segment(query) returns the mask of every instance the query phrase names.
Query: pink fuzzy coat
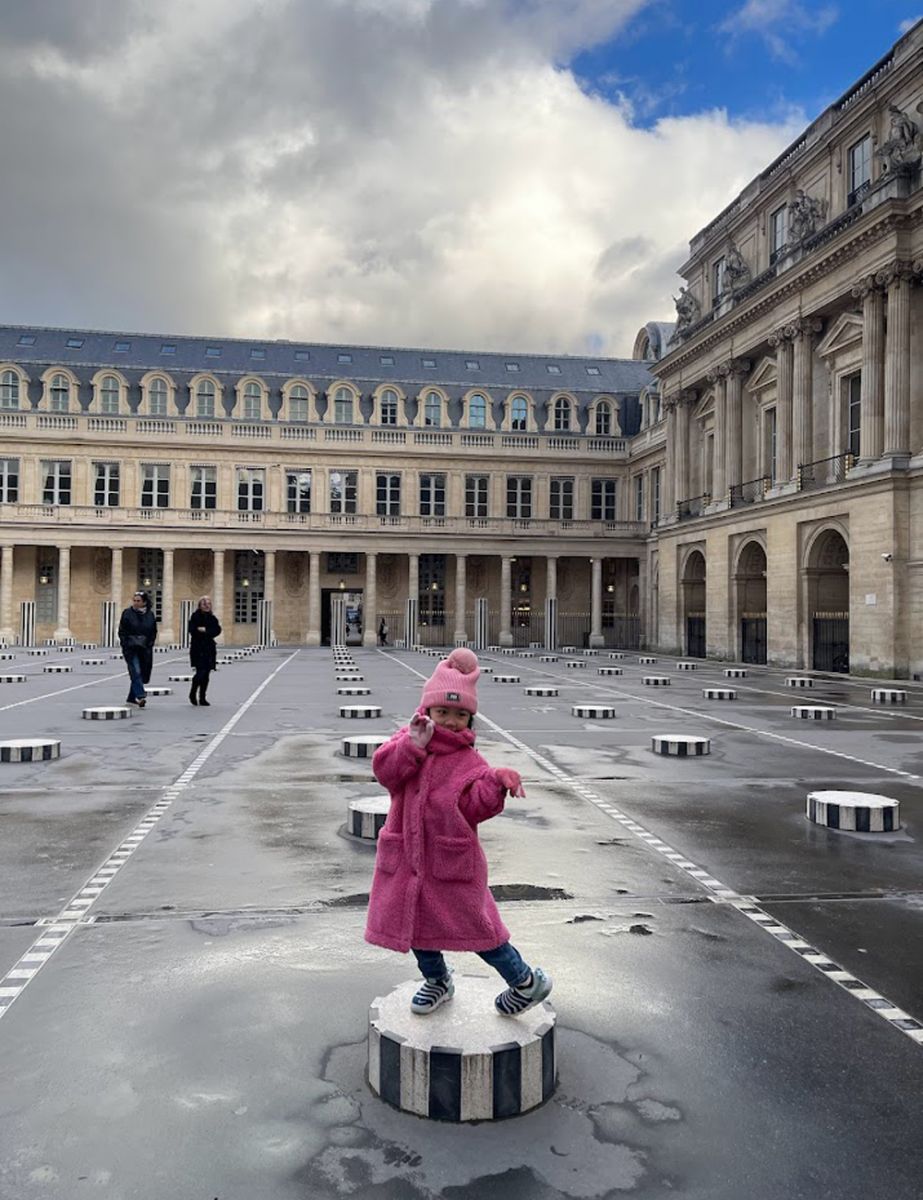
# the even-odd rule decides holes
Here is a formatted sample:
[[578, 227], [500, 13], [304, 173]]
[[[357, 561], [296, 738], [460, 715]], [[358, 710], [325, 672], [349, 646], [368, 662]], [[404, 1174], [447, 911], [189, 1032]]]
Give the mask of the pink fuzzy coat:
[[376, 751], [372, 761], [374, 775], [391, 794], [391, 809], [379, 836], [365, 937], [368, 942], [406, 953], [409, 949], [478, 951], [493, 949], [510, 939], [487, 885], [487, 862], [476, 832], [478, 823], [502, 812], [506, 790], [473, 745], [476, 735], [470, 730], [455, 732], [437, 726], [425, 751], [412, 744], [406, 726]]

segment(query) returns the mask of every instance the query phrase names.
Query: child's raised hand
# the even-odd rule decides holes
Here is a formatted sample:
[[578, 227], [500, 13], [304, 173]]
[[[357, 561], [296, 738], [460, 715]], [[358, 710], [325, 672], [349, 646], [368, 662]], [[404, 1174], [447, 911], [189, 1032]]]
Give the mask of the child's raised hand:
[[525, 794], [522, 784], [521, 776], [518, 772], [510, 768], [498, 768], [495, 772], [497, 778], [500, 784], [515, 797], [524, 798]]
[[412, 744], [424, 750], [433, 736], [434, 726], [432, 720], [428, 717], [415, 713], [409, 724], [409, 736]]

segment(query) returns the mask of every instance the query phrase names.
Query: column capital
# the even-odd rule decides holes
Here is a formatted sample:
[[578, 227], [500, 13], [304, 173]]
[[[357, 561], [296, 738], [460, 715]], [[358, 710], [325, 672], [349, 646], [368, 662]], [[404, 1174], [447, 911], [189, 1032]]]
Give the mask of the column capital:
[[914, 264], [906, 260], [895, 260], [877, 273], [875, 277], [876, 283], [885, 290], [895, 283], [912, 281], [914, 273]]
[[819, 334], [823, 328], [823, 322], [820, 318], [814, 317], [800, 317], [791, 324], [792, 336], [795, 339], [812, 336]]
[[722, 369], [728, 376], [743, 376], [749, 373], [752, 365], [751, 360], [732, 358], [722, 365]]
[[856, 282], [850, 290], [853, 297], [864, 301], [869, 296], [880, 291], [880, 287], [874, 274], [869, 274]]
[[792, 342], [798, 334], [799, 331], [796, 323], [788, 322], [778, 328], [769, 335], [768, 340], [770, 346], [776, 349], [786, 342]]

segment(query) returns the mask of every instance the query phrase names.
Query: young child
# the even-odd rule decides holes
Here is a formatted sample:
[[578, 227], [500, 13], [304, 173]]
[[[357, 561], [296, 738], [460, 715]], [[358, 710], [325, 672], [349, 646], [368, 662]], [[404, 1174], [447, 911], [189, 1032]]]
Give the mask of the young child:
[[391, 794], [391, 809], [379, 836], [365, 937], [369, 942], [402, 952], [412, 950], [425, 981], [410, 1003], [413, 1013], [427, 1015], [454, 996], [454, 986], [443, 950], [472, 950], [497, 970], [509, 986], [495, 998], [496, 1009], [502, 1016], [517, 1016], [543, 1001], [552, 989], [552, 980], [538, 967], [530, 968], [513, 946], [487, 885], [487, 862], [477, 836], [477, 824], [502, 811], [507, 792], [524, 797], [520, 774], [509, 768], [492, 769], [474, 748], [473, 716], [477, 710], [478, 659], [473, 652], [462, 647], [441, 661], [424, 687], [421, 702], [410, 723], [377, 750], [372, 761], [374, 775]]

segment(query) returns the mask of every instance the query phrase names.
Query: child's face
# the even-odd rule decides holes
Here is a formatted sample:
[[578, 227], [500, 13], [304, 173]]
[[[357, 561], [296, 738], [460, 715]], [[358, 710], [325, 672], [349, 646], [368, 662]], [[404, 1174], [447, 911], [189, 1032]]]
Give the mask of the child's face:
[[452, 706], [434, 706], [429, 709], [429, 715], [435, 725], [457, 732], [469, 727], [472, 715], [468, 709]]

